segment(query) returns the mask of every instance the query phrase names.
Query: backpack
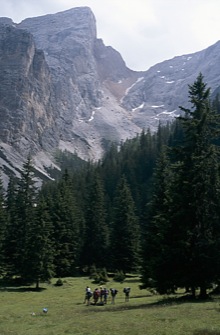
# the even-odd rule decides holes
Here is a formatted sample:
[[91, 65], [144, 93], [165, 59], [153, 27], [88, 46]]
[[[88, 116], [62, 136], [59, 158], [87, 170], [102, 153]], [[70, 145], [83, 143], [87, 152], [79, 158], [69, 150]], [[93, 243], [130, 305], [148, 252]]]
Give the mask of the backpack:
[[92, 297], [93, 293], [90, 291], [87, 292], [87, 297], [90, 298]]
[[124, 294], [125, 293], [129, 293], [130, 292], [130, 288], [128, 287], [127, 287], [123, 289]]
[[111, 294], [114, 296], [119, 292], [115, 289], [111, 289]]
[[104, 294], [106, 297], [109, 293], [108, 289], [104, 289]]
[[99, 296], [99, 292], [95, 290], [93, 294], [94, 299], [95, 298], [98, 298]]

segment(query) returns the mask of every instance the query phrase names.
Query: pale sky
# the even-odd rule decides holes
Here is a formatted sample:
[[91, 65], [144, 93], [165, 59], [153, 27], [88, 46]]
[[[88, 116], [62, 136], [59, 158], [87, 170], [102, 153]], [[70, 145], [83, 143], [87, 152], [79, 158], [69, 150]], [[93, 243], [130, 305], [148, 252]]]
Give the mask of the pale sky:
[[103, 39], [105, 45], [110, 45], [121, 54], [128, 67], [134, 70], [146, 70], [150, 67], [160, 62], [174, 57], [199, 51], [206, 48], [220, 40], [220, 0], [0, 0], [0, 16], [5, 16], [10, 18], [17, 23], [21, 22], [25, 18], [51, 14], [70, 9], [74, 7], [87, 6], [91, 8], [96, 18], [97, 24], [97, 37]]

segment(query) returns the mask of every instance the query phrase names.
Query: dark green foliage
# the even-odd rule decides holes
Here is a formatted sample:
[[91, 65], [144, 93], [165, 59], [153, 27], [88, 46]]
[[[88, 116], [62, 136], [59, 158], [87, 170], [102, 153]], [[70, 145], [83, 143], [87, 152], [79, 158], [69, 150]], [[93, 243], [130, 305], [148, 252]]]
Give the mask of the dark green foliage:
[[201, 287], [201, 295], [205, 295], [206, 289], [219, 273], [220, 268], [219, 257], [220, 228], [219, 225], [219, 147], [215, 145], [215, 140], [219, 135], [219, 115], [216, 111], [211, 109], [209, 98], [209, 91], [203, 81], [201, 73], [194, 84], [189, 87], [189, 95], [193, 108], [192, 112], [184, 109], [186, 117], [182, 119], [183, 125], [185, 131], [184, 154], [184, 169], [189, 171], [184, 181], [190, 185], [185, 193], [190, 198], [190, 206], [188, 206], [188, 215], [187, 219], [190, 220], [188, 236], [190, 262], [188, 264], [188, 270], [191, 276], [188, 278], [192, 285]]
[[106, 221], [106, 208], [105, 201], [103, 184], [101, 179], [98, 173], [91, 172], [87, 177], [87, 193], [85, 205], [85, 215], [86, 221], [85, 238], [85, 242], [83, 247], [82, 262], [85, 265], [92, 266], [90, 265], [94, 264], [98, 267], [104, 267], [108, 258], [109, 244], [109, 230]]
[[[200, 74], [195, 83], [189, 87], [189, 100], [192, 105], [192, 110], [181, 108], [185, 115], [178, 120], [182, 123], [181, 134], [183, 138], [181, 142], [177, 143], [169, 153], [170, 161], [164, 164], [159, 164], [157, 168], [158, 188], [155, 187], [149, 211], [150, 220], [146, 234], [145, 256], [143, 270], [143, 280], [147, 284], [148, 279], [152, 278], [158, 291], [162, 293], [174, 290], [176, 286], [191, 287], [193, 292], [196, 287], [200, 287], [200, 293], [202, 297], [206, 296], [206, 290], [219, 276], [220, 254], [219, 195], [219, 148], [215, 144], [215, 139], [219, 133], [219, 115], [210, 108], [209, 95], [209, 90], [203, 82], [203, 78]], [[167, 163], [166, 178], [163, 177], [163, 172]]]
[[8, 276], [12, 276], [18, 272], [16, 269], [17, 247], [19, 242], [18, 243], [17, 224], [17, 217], [18, 217], [16, 201], [17, 197], [17, 187], [15, 179], [11, 176], [9, 182], [6, 197], [6, 207], [8, 220], [7, 221], [7, 225], [5, 233], [4, 253], [5, 261], [5, 270]]
[[[8, 276], [21, 276], [28, 281], [35, 280], [38, 286], [39, 281], [49, 279], [53, 273], [60, 277], [72, 275], [78, 272], [78, 267], [83, 268], [94, 264], [99, 268], [110, 267], [116, 271], [119, 265], [114, 261], [117, 254], [109, 236], [113, 236], [113, 224], [116, 214], [115, 210], [116, 188], [123, 174], [129, 182], [129, 192], [124, 194], [128, 199], [128, 205], [130, 213], [123, 224], [129, 233], [129, 242], [126, 252], [133, 253], [133, 258], [129, 262], [127, 269], [135, 269], [139, 263], [139, 250], [133, 251], [135, 244], [139, 248], [141, 237], [138, 223], [138, 235], [130, 228], [131, 222], [136, 227], [137, 218], [142, 216], [146, 200], [150, 197], [151, 178], [158, 150], [157, 136], [145, 131], [140, 135], [119, 145], [113, 144], [103, 160], [95, 164], [89, 162], [84, 164], [76, 159], [71, 158], [65, 153], [59, 153], [59, 160], [64, 166], [69, 165], [70, 169], [64, 171], [58, 181], [44, 183], [40, 191], [35, 188], [33, 167], [30, 158], [25, 162], [20, 181], [11, 178], [8, 187], [6, 200], [7, 224], [4, 239], [4, 258], [5, 262], [4, 269]], [[161, 128], [158, 138], [162, 138], [166, 132]]]
[[65, 150], [66, 151], [57, 150], [55, 154], [55, 159], [60, 169], [58, 170], [57, 168], [51, 167], [47, 168], [47, 171], [50, 176], [55, 179], [60, 179], [65, 172], [65, 170], [71, 170], [72, 172], [79, 171], [85, 167], [88, 163], [80, 158], [75, 154], [69, 152]]
[[160, 157], [158, 160], [154, 175], [154, 180], [153, 187], [154, 191], [152, 197], [151, 202], [148, 203], [147, 214], [147, 224], [143, 230], [143, 265], [142, 269], [143, 281], [148, 287], [152, 287], [152, 278], [156, 278], [153, 282], [157, 287], [158, 291], [162, 291], [162, 287], [159, 283], [160, 278], [163, 285], [165, 276], [171, 273], [162, 267], [162, 263], [166, 258], [164, 257], [167, 249], [164, 239], [167, 235], [169, 212], [167, 195], [166, 191], [167, 187], [167, 183], [171, 176], [170, 165], [167, 156], [167, 150], [164, 148], [161, 152]]
[[104, 158], [97, 163], [83, 162], [75, 155], [59, 152], [58, 158], [63, 170], [56, 181], [44, 183], [40, 191], [35, 186], [32, 163], [29, 157], [25, 164], [19, 182], [11, 178], [5, 200], [0, 187], [0, 271], [8, 276], [18, 276], [30, 283], [49, 280], [54, 274], [60, 278], [77, 274], [80, 270], [85, 269], [89, 271], [96, 283], [107, 282], [107, 269], [115, 273], [115, 278], [121, 281], [126, 273], [140, 270], [141, 265], [144, 287], [156, 288], [159, 293], [172, 292], [177, 286], [191, 288], [193, 292], [199, 286], [201, 296], [205, 297], [207, 288], [213, 283], [219, 284], [220, 270], [220, 253], [219, 154], [219, 124], [220, 106], [218, 96], [211, 104], [209, 100], [209, 90], [203, 82], [203, 78], [200, 74], [194, 84], [189, 87], [189, 101], [192, 106], [191, 110], [181, 107], [183, 115], [171, 124], [163, 125], [159, 124], [158, 131], [153, 134], [148, 130], [123, 143], [111, 145]]
[[117, 270], [115, 274], [113, 280], [114, 278], [114, 281], [122, 283], [123, 281], [124, 283], [124, 281], [126, 277], [126, 276], [123, 271], [119, 271]]
[[63, 282], [61, 278], [60, 278], [56, 281], [55, 286], [63, 286]]
[[127, 182], [124, 175], [119, 182], [114, 200], [114, 212], [112, 226], [111, 244], [112, 256], [112, 260], [113, 268], [116, 269], [121, 270], [125, 273], [131, 271], [137, 270], [139, 264], [140, 254], [140, 232], [138, 218], [135, 212], [135, 205]]
[[5, 206], [5, 201], [4, 196], [3, 187], [1, 179], [0, 180], [0, 274], [1, 276], [3, 272], [4, 273], [5, 264], [4, 253], [4, 245], [5, 235], [7, 224], [7, 218]]
[[79, 265], [79, 261], [81, 249], [83, 243], [82, 239], [84, 228], [84, 219], [76, 199], [71, 179], [67, 171], [63, 177], [59, 182], [56, 190], [52, 197], [50, 211], [54, 229], [53, 238], [55, 242], [55, 257], [54, 262], [56, 275], [60, 277], [73, 275], [77, 266]]
[[27, 265], [27, 272], [25, 278], [30, 282], [36, 282], [36, 286], [38, 289], [40, 281], [47, 281], [54, 276], [54, 241], [51, 237], [53, 234], [53, 227], [49, 213], [48, 207], [43, 197], [38, 200], [37, 206], [35, 208], [35, 219], [32, 223], [30, 229], [30, 233], [28, 246], [27, 253], [28, 256], [26, 260]]
[[9, 237], [13, 242], [12, 258], [14, 270], [14, 273], [21, 276], [21, 277], [25, 278], [29, 270], [28, 264], [27, 262], [29, 257], [28, 250], [30, 245], [31, 231], [32, 225], [35, 219], [35, 214], [36, 194], [37, 190], [35, 184], [33, 172], [33, 168], [30, 157], [29, 157], [23, 166], [23, 169], [21, 173], [21, 178], [18, 183], [15, 198], [15, 202], [14, 207], [12, 204], [12, 212], [15, 208], [15, 213], [10, 218], [15, 221], [10, 223], [12, 236]]
[[90, 277], [93, 281], [94, 283], [102, 285], [109, 281], [109, 280], [106, 268], [96, 268], [96, 267], [94, 264], [90, 269]]
[[16, 185], [15, 180], [11, 178], [8, 188], [6, 201], [6, 205], [8, 217], [8, 221], [5, 236], [4, 250], [5, 258], [5, 271], [7, 276], [11, 276], [15, 275], [21, 277], [27, 283], [31, 283], [35, 282], [38, 288], [39, 281], [47, 280], [53, 276], [53, 252], [51, 238], [51, 224], [44, 204], [41, 200], [38, 204], [37, 195], [37, 191], [35, 184], [33, 173], [33, 166], [29, 157], [24, 165], [19, 183]]

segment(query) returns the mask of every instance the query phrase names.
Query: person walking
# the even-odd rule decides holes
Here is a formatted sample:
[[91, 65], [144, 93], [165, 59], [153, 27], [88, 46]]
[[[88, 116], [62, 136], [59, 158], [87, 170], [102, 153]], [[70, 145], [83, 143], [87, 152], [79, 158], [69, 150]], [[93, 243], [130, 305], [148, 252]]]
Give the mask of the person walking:
[[104, 289], [101, 285], [99, 289], [100, 291], [100, 303], [102, 303], [104, 298]]
[[90, 300], [93, 294], [90, 287], [87, 286], [86, 288], [85, 297], [84, 303], [87, 305], [90, 305]]
[[98, 301], [100, 296], [100, 292], [98, 288], [96, 288], [93, 293], [94, 306], [95, 305], [99, 302]]
[[111, 304], [115, 304], [115, 298], [118, 292], [116, 289], [112, 288], [110, 288], [111, 296]]
[[123, 291], [125, 294], [125, 302], [129, 302], [130, 291], [130, 287], [125, 287], [123, 290]]
[[104, 288], [103, 293], [103, 300], [104, 304], [107, 304], [107, 301], [109, 292], [107, 288]]

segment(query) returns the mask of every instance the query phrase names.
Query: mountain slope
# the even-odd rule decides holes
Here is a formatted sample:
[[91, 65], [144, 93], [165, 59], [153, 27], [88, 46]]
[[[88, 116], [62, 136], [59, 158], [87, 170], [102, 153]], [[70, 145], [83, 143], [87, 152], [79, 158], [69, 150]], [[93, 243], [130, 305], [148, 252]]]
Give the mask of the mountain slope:
[[220, 73], [219, 62], [219, 42], [203, 51], [190, 55], [179, 56], [156, 65], [144, 72], [133, 71], [127, 67], [120, 54], [110, 46], [105, 46], [101, 39], [97, 39], [96, 30], [96, 22], [93, 12], [87, 7], [79, 7], [55, 14], [26, 19], [17, 25], [10, 18], [0, 18], [0, 163], [4, 174], [8, 175], [9, 170], [18, 175], [21, 166], [29, 153], [34, 157], [36, 167], [42, 174], [46, 174], [45, 166], [55, 165], [53, 157], [57, 149], [66, 150], [75, 153], [85, 160], [91, 159], [95, 160], [101, 158], [111, 141], [119, 142], [128, 138], [132, 138], [144, 128], [156, 129], [159, 121], [165, 122], [172, 119], [179, 113], [178, 106], [187, 104], [188, 84], [192, 83], [200, 72], [204, 74], [205, 80], [213, 90], [218, 89]]
[[133, 122], [143, 125], [148, 118], [154, 119], [167, 120], [179, 114], [179, 105], [188, 106], [188, 85], [194, 82], [199, 73], [202, 73], [206, 82], [213, 92], [219, 87], [220, 71], [220, 42], [217, 42], [216, 44], [202, 51], [192, 54], [175, 57], [174, 58], [155, 65], [148, 70], [140, 81], [130, 89], [128, 93], [123, 99], [123, 106], [127, 109], [133, 112]]

